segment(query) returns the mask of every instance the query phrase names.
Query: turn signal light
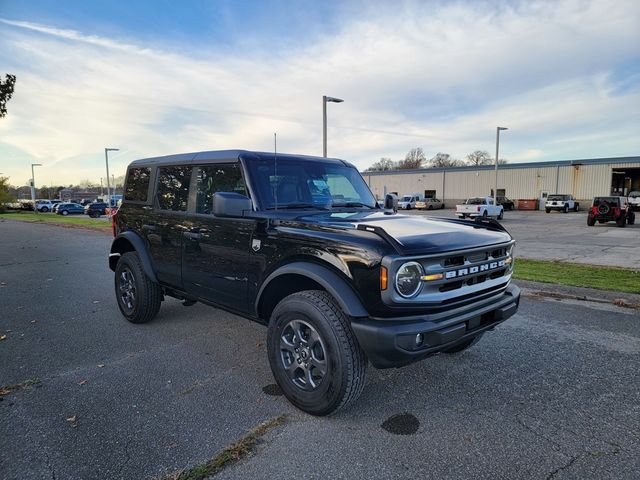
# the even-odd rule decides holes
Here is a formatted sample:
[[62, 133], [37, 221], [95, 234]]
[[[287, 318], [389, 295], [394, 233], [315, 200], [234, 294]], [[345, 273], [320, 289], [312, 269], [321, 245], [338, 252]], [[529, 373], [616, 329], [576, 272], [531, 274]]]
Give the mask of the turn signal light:
[[380, 275], [380, 286], [381, 290], [386, 290], [388, 286], [388, 271], [386, 267], [382, 266], [381, 268]]
[[425, 275], [421, 276], [421, 280], [424, 281], [429, 281], [440, 280], [444, 278], [444, 275], [441, 273], [435, 273], [437, 274], [433, 274]]

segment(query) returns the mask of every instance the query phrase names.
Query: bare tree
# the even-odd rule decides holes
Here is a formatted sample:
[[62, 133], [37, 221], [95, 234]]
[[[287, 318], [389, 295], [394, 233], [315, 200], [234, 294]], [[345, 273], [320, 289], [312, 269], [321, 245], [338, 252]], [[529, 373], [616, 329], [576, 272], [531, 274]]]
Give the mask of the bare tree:
[[472, 166], [489, 165], [493, 163], [493, 159], [487, 151], [476, 150], [466, 156], [466, 164]]
[[379, 161], [371, 165], [366, 171], [384, 171], [391, 170], [395, 169], [395, 162], [389, 158], [385, 157], [381, 157]]
[[11, 98], [13, 94], [15, 85], [16, 79], [15, 75], [7, 74], [3, 83], [0, 79], [0, 118], [5, 117], [7, 113], [6, 104]]
[[449, 154], [445, 153], [439, 152], [434, 157], [429, 160], [429, 166], [432, 168], [444, 168], [464, 166], [463, 162], [457, 159], [452, 158]]
[[426, 157], [424, 153], [422, 148], [418, 147], [410, 150], [406, 155], [404, 160], [399, 160], [397, 168], [400, 169], [416, 169], [421, 168], [426, 161]]

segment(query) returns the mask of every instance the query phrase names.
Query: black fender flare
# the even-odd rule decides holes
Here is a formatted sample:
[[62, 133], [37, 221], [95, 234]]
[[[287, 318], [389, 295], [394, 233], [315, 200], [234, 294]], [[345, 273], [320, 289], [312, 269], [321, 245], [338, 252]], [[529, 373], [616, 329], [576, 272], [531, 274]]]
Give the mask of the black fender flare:
[[345, 313], [351, 317], [368, 317], [369, 315], [351, 286], [342, 278], [339, 275], [328, 268], [311, 262], [292, 262], [277, 269], [266, 278], [262, 284], [257, 295], [254, 307], [257, 313], [264, 291], [270, 283], [279, 277], [286, 274], [295, 274], [305, 276], [319, 284], [329, 293], [331, 294]]
[[109, 265], [111, 270], [115, 272], [115, 267], [119, 258], [122, 254], [122, 249], [118, 247], [124, 242], [129, 242], [140, 258], [144, 271], [151, 281], [157, 283], [157, 279], [154, 266], [150, 256], [143, 240], [137, 233], [129, 230], [118, 234], [112, 243], [109, 258]]

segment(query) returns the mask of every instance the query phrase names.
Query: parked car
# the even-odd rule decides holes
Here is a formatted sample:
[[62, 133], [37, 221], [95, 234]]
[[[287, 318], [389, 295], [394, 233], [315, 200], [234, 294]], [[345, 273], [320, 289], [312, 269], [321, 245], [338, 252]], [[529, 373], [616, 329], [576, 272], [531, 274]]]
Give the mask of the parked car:
[[502, 205], [505, 211], [506, 210], [513, 210], [515, 206], [514, 202], [506, 197], [504, 196], [497, 196], [496, 200], [498, 205]]
[[425, 198], [424, 200], [416, 201], [415, 206], [416, 209], [425, 210], [444, 209], [444, 203], [440, 200], [436, 198]]
[[550, 213], [553, 210], [561, 211], [565, 213], [569, 212], [570, 210], [576, 212], [579, 210], [579, 203], [574, 199], [572, 195], [566, 194], [554, 194], [548, 196], [545, 205], [545, 209], [546, 213]]
[[52, 209], [56, 202], [55, 200], [41, 199], [40, 200], [36, 200], [36, 208], [38, 212], [46, 213], [50, 211], [52, 211]]
[[56, 210], [56, 213], [65, 216], [71, 214], [84, 214], [84, 208], [82, 205], [75, 203], [61, 203]]
[[[232, 150], [168, 156], [136, 161], [127, 167], [125, 197], [119, 212], [113, 218], [114, 237], [109, 256], [109, 267], [114, 273], [115, 299], [123, 317], [134, 324], [152, 321], [165, 297], [177, 297], [187, 306], [197, 302], [218, 306], [266, 326], [266, 352], [274, 378], [288, 400], [300, 409], [314, 415], [328, 415], [356, 400], [364, 388], [367, 364], [380, 368], [400, 367], [439, 353], [456, 353], [471, 347], [482, 335], [516, 313], [521, 293], [512, 283], [514, 238], [498, 223], [474, 224], [448, 219], [429, 218], [392, 213], [395, 195], [385, 196], [385, 210], [379, 208], [364, 179], [350, 163], [336, 159]], [[240, 322], [235, 326], [240, 339], [243, 335]]]
[[632, 211], [640, 211], [640, 191], [633, 191], [629, 193], [628, 198], [628, 203]]
[[84, 207], [84, 213], [93, 218], [97, 218], [102, 215], [106, 215], [107, 204], [102, 202], [95, 202], [89, 203]]
[[415, 207], [416, 202], [421, 200], [424, 198], [418, 194], [411, 194], [409, 195], [404, 195], [398, 202], [398, 209], [402, 209], [409, 210]]
[[482, 218], [495, 217], [500, 220], [503, 219], [504, 207], [501, 205], [494, 206], [493, 201], [493, 197], [488, 196], [486, 197], [474, 197], [467, 199], [463, 205], [456, 205], [456, 214], [458, 217], [463, 219], [467, 217], [471, 218], [482, 217]]
[[610, 221], [615, 221], [618, 227], [625, 227], [626, 224], [633, 225], [635, 222], [635, 214], [631, 209], [625, 197], [612, 196], [606, 197], [595, 197], [588, 214], [587, 221], [587, 226], [594, 226], [596, 222], [603, 224]]

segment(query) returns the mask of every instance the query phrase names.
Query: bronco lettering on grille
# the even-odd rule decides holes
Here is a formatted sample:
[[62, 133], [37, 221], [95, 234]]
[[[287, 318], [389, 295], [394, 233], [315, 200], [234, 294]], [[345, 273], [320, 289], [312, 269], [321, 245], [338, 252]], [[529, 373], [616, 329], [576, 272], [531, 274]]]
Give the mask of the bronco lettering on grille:
[[466, 268], [462, 268], [457, 270], [453, 270], [445, 272], [445, 278], [448, 279], [457, 278], [478, 273], [492, 270], [500, 268], [506, 266], [506, 261], [504, 260], [494, 262], [486, 263], [478, 266], [474, 266]]

